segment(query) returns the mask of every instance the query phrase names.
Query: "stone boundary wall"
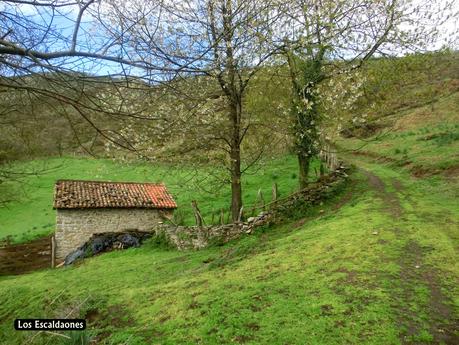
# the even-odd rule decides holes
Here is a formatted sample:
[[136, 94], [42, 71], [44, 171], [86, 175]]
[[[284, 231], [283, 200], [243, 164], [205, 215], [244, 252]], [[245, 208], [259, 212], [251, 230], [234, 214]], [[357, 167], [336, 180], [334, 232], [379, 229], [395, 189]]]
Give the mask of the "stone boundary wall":
[[212, 243], [225, 243], [244, 234], [249, 234], [258, 227], [280, 222], [288, 213], [303, 207], [316, 204], [330, 196], [347, 180], [349, 169], [341, 163], [334, 171], [327, 175], [322, 177], [318, 182], [312, 184], [306, 188], [287, 197], [270, 204], [269, 210], [261, 212], [258, 216], [250, 218], [245, 222], [215, 226], [178, 226], [166, 224], [161, 224], [153, 228], [153, 230], [157, 236], [165, 236], [168, 242], [180, 250], [199, 249], [205, 248]]
[[[132, 217], [133, 224], [127, 224], [132, 227], [137, 227], [142, 222], [142, 229], [136, 229], [136, 231], [142, 230], [154, 236], [164, 236], [167, 242], [179, 250], [195, 250], [204, 248], [214, 243], [225, 243], [246, 234], [250, 234], [258, 227], [282, 222], [291, 213], [319, 203], [333, 195], [347, 180], [349, 169], [341, 164], [330, 174], [324, 176], [317, 182], [310, 185], [306, 188], [268, 205], [269, 209], [262, 212], [256, 217], [251, 217], [245, 222], [213, 226], [177, 226], [158, 222], [160, 214], [153, 212], [146, 214], [130, 211], [122, 215]], [[80, 214], [71, 213], [72, 217], [66, 218], [61, 225], [60, 232], [56, 232], [56, 238], [61, 244], [66, 242], [67, 246], [57, 246], [58, 251], [56, 257], [60, 262], [65, 258], [66, 262], [70, 263], [76, 259], [88, 256], [84, 249], [88, 246], [97, 246], [104, 242], [104, 238], [111, 235], [116, 237], [123, 234], [114, 235], [117, 233], [126, 231], [126, 224], [121, 216], [120, 223], [122, 227], [113, 227], [112, 223], [108, 229], [109, 233], [100, 233], [101, 231], [88, 230], [84, 237], [79, 233], [76, 218], [80, 221], [86, 217], [94, 218], [93, 216], [100, 220], [101, 212], [81, 212]], [[107, 216], [111, 212], [105, 212]], [[143, 219], [146, 215], [148, 219]]]

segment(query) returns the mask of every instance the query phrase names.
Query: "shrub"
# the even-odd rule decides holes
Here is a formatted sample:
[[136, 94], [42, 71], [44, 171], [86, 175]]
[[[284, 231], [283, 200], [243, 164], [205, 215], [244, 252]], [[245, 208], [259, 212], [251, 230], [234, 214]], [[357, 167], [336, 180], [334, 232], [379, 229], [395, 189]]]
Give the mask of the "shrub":
[[151, 247], [163, 249], [168, 249], [175, 248], [170, 242], [165, 233], [166, 232], [160, 232], [160, 233], [152, 237], [143, 243]]
[[186, 215], [183, 209], [179, 208], [178, 208], [174, 211], [172, 220], [174, 224], [179, 225], [184, 225], [185, 221]]

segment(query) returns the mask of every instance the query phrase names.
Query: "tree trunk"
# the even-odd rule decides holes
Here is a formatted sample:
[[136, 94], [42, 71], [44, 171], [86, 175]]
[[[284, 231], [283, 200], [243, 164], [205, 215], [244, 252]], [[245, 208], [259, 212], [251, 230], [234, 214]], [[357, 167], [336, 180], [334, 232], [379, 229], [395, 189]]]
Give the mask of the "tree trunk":
[[239, 218], [239, 214], [242, 206], [242, 197], [241, 172], [240, 135], [241, 137], [240, 128], [241, 111], [242, 109], [238, 101], [231, 105], [232, 125], [231, 148], [230, 150], [231, 168], [231, 186], [232, 198], [231, 207], [232, 221], [237, 222]]
[[303, 189], [307, 187], [308, 183], [308, 176], [310, 161], [310, 157], [299, 152], [298, 154], [299, 176], [299, 181], [300, 189]]
[[242, 206], [242, 191], [241, 182], [240, 159], [240, 155], [239, 151], [232, 151], [231, 156], [233, 161], [231, 170], [231, 182], [232, 202], [231, 206], [232, 216], [232, 221], [235, 222], [239, 219], [239, 213]]
[[308, 58], [301, 60], [301, 57], [297, 58], [292, 50], [285, 52], [288, 64], [292, 86], [292, 112], [295, 120], [294, 133], [296, 138], [295, 143], [295, 148], [297, 153], [299, 166], [299, 183], [300, 189], [304, 189], [308, 183], [308, 174], [311, 158], [317, 154], [317, 149], [320, 138], [318, 131], [319, 116], [318, 101], [316, 94], [317, 87], [324, 78], [322, 70], [322, 66], [326, 50], [325, 46], [319, 48], [318, 52], [312, 58]]

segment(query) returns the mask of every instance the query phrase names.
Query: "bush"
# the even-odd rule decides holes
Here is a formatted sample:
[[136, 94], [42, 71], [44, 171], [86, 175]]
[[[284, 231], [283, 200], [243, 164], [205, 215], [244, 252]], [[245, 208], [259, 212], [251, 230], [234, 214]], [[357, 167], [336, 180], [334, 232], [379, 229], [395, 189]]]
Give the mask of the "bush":
[[163, 249], [168, 249], [175, 248], [170, 242], [165, 233], [166, 232], [160, 232], [160, 233], [152, 237], [143, 243], [151, 247]]
[[173, 215], [172, 222], [177, 225], [184, 225], [185, 221], [186, 215], [183, 209], [179, 208], [178, 208], [174, 211]]

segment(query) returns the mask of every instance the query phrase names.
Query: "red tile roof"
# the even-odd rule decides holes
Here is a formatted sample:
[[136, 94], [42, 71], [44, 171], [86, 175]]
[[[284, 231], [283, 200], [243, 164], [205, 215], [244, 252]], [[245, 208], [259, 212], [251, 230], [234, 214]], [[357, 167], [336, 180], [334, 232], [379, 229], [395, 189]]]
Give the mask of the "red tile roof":
[[141, 208], [164, 209], [172, 209], [177, 208], [177, 204], [167, 190], [164, 184], [124, 182], [89, 181], [73, 180], [60, 180], [55, 183], [54, 200], [54, 209], [61, 209], [100, 208]]

